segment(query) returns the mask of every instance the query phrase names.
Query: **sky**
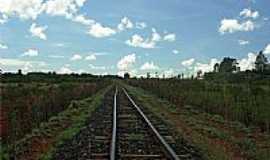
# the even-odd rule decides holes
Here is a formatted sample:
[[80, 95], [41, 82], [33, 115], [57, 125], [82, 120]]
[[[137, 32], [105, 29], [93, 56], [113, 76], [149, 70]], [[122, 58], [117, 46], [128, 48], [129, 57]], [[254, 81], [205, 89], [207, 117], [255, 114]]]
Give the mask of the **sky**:
[[202, 1], [178, 0], [63, 0], [0, 0], [0, 67], [3, 72], [12, 72], [22, 69], [24, 73], [39, 71], [45, 72], [52, 71], [59, 73], [87, 73], [104, 75], [109, 74], [123, 75], [127, 71], [133, 76], [145, 76], [147, 72], [168, 77], [183, 73], [188, 76], [198, 71], [207, 72], [211, 71], [215, 63], [221, 62], [224, 57], [232, 57], [237, 59], [241, 70], [252, 69], [257, 53], [262, 50], [269, 59], [270, 57], [270, 0], [206, 0]]

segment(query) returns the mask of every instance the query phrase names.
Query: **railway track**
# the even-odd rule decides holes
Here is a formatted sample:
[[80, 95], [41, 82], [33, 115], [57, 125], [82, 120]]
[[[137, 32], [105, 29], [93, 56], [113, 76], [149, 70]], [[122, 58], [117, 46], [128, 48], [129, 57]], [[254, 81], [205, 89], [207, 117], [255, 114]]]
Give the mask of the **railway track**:
[[94, 115], [87, 121], [87, 125], [76, 136], [57, 147], [56, 151], [53, 154], [53, 159], [70, 160], [76, 159], [80, 160], [87, 159], [104, 159], [117, 160], [115, 159], [124, 160], [137, 159], [148, 160], [157, 159], [161, 160], [170, 159], [178, 160], [182, 159], [193, 160], [201, 159], [200, 155], [196, 149], [187, 143], [180, 137], [178, 137], [171, 127], [167, 125], [160, 119], [145, 108], [140, 108], [134, 101], [124, 88], [120, 89], [112, 90], [106, 94], [102, 106], [98, 108]]

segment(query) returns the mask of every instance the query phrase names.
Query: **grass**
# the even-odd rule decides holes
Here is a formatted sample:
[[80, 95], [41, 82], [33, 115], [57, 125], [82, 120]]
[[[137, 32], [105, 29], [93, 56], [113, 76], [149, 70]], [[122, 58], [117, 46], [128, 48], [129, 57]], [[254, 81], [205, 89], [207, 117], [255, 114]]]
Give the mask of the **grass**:
[[[25, 157], [32, 156], [31, 158], [38, 159], [43, 159], [47, 160], [50, 159], [53, 152], [56, 146], [62, 143], [66, 140], [72, 137], [79, 132], [81, 128], [85, 125], [86, 120], [91, 114], [101, 103], [105, 93], [112, 87], [110, 86], [104, 89], [103, 89], [93, 96], [85, 99], [76, 101], [72, 101], [69, 106], [66, 110], [53, 117], [47, 122], [42, 123], [39, 128], [35, 129], [29, 134], [28, 134], [22, 139], [15, 144], [11, 146], [7, 146], [10, 153], [14, 153], [20, 155], [20, 160], [21, 156], [25, 158]], [[39, 151], [31, 153], [32, 148]], [[25, 155], [23, 154], [28, 152], [31, 154]], [[8, 153], [5, 151], [4, 155]]]
[[[269, 159], [270, 152], [268, 147], [270, 143], [270, 136], [264, 135], [260, 135], [256, 136], [263, 140], [259, 141], [258, 142], [258, 138], [254, 138], [255, 133], [256, 133], [252, 127], [247, 127], [241, 123], [236, 121], [231, 121], [225, 120], [222, 116], [213, 114], [209, 114], [203, 111], [204, 110], [199, 110], [194, 107], [189, 105], [178, 107], [169, 103], [169, 102], [163, 99], [160, 99], [156, 96], [142, 89], [129, 86], [125, 86], [130, 92], [132, 96], [136, 97], [139, 103], [146, 107], [169, 124], [171, 124], [179, 134], [199, 148], [202, 152], [205, 159], [220, 160], [243, 159], [252, 159], [265, 160]], [[266, 147], [261, 147], [263, 145]]]
[[[90, 103], [90, 105], [89, 109], [85, 111], [80, 113], [76, 116], [74, 116], [72, 117], [74, 122], [74, 124], [70, 127], [64, 131], [56, 137], [56, 143], [50, 147], [49, 151], [43, 154], [40, 159], [43, 160], [50, 160], [52, 157], [52, 155], [56, 148], [56, 146], [60, 145], [66, 141], [66, 140], [70, 139], [74, 136], [84, 127], [86, 119], [90, 116], [91, 116], [91, 111], [92, 113], [95, 109], [97, 107], [101, 104], [104, 94], [108, 91], [108, 87], [106, 90], [101, 92], [91, 101], [91, 99], [88, 99], [82, 103], [86, 104], [86, 105]], [[79, 108], [81, 104], [76, 101], [76, 102], [71, 103], [71, 105], [75, 110]]]

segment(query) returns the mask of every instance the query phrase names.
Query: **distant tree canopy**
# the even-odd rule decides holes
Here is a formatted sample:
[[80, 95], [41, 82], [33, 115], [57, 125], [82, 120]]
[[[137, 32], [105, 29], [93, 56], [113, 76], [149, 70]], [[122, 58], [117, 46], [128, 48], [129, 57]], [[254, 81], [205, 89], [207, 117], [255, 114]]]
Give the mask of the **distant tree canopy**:
[[[213, 68], [213, 72], [211, 72], [204, 74], [204, 78], [210, 80], [223, 80], [235, 82], [250, 79], [248, 80], [265, 79], [270, 79], [270, 62], [269, 64], [267, 58], [263, 53], [261, 50], [258, 54], [254, 63], [255, 68], [251, 70], [241, 71], [240, 73], [240, 68], [238, 65], [237, 60], [233, 58], [227, 57], [224, 58], [221, 63], [216, 63]], [[234, 73], [236, 74], [231, 74]]]
[[126, 79], [129, 79], [130, 77], [130, 75], [127, 71], [124, 75], [125, 80]]
[[[221, 63], [220, 64], [218, 68], [218, 71], [221, 72], [229, 72], [231, 73], [237, 71], [237, 64], [238, 64], [236, 59], [228, 57], [225, 57]], [[214, 68], [215, 71], [217, 68]], [[215, 67], [217, 67], [216, 65]]]
[[[238, 72], [240, 71], [240, 67], [238, 67], [238, 64], [236, 59], [235, 58], [225, 57], [220, 64], [218, 63], [215, 64], [213, 70], [213, 72], [218, 73], [227, 73]], [[268, 62], [267, 58], [263, 53], [263, 51], [260, 51], [256, 58], [255, 65], [255, 69], [252, 71], [261, 72], [266, 72], [270, 71], [270, 64]]]
[[268, 65], [269, 66], [267, 58], [265, 56], [261, 50], [260, 52], [256, 58], [255, 65], [255, 67], [256, 71], [261, 72], [262, 72], [269, 69]]

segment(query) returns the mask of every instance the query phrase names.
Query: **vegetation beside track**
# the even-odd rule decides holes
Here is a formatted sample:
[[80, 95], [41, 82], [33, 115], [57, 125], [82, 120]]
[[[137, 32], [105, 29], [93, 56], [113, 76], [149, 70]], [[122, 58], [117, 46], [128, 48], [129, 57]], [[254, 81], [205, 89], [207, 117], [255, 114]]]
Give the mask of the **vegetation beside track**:
[[16, 159], [21, 160], [29, 160], [46, 159], [50, 159], [50, 154], [55, 147], [55, 146], [60, 144], [64, 142], [65, 140], [70, 138], [78, 132], [84, 125], [85, 120], [89, 117], [94, 110], [100, 105], [103, 99], [104, 95], [111, 87], [111, 85], [101, 90], [96, 94], [88, 98], [81, 100], [76, 100], [72, 101], [66, 110], [62, 112], [57, 115], [50, 118], [48, 122], [44, 122], [39, 125], [41, 126], [35, 129], [30, 133], [25, 136], [25, 137], [14, 144], [5, 146], [5, 151], [7, 152], [2, 153], [3, 159], [15, 158], [11, 156], [16, 156]]
[[200, 148], [203, 152], [206, 159], [220, 160], [241, 159], [252, 159], [265, 160], [269, 158], [270, 154], [269, 146], [270, 142], [270, 138], [269, 134], [260, 132], [239, 122], [226, 120], [222, 116], [215, 114], [209, 114], [202, 110], [198, 110], [197, 107], [184, 104], [176, 106], [169, 102], [165, 99], [161, 99], [155, 95], [142, 89], [129, 86], [126, 86], [130, 93], [136, 98], [139, 105], [143, 105], [152, 111], [174, 127], [184, 138]]

